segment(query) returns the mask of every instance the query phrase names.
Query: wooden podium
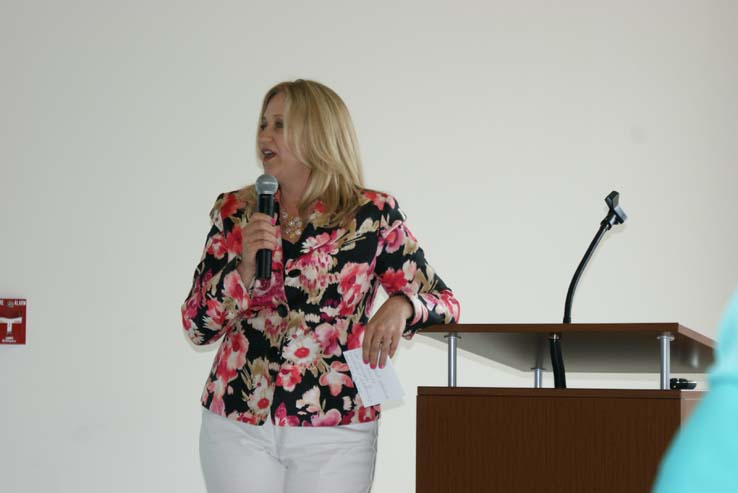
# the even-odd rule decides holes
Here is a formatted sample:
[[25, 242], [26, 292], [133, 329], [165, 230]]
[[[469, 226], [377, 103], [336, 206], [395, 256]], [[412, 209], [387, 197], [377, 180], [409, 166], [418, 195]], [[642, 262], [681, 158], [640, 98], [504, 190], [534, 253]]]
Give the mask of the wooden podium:
[[[668, 390], [670, 371], [701, 374], [712, 364], [714, 344], [712, 340], [676, 323], [657, 324], [466, 324], [430, 327], [418, 334], [447, 341], [449, 349], [449, 387], [419, 387], [417, 400], [416, 492], [421, 493], [449, 492], [458, 493], [497, 492], [513, 493], [649, 492], [662, 456], [676, 431], [703, 392]], [[653, 373], [661, 375], [659, 382], [654, 377], [654, 390], [574, 389], [542, 389], [541, 373], [550, 367], [547, 340], [550, 333], [560, 333], [566, 370], [570, 372]], [[457, 347], [520, 370], [533, 372], [533, 388], [465, 388], [456, 386], [456, 353]]]

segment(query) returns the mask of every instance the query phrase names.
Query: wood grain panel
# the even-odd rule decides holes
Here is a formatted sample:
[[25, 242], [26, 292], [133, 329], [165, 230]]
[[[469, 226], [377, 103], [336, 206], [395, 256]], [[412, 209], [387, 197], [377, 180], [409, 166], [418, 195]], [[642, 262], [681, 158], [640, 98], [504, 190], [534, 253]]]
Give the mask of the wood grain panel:
[[[682, 393], [678, 391], [551, 389], [427, 388], [419, 388], [417, 415], [417, 491], [424, 493], [506, 492], [627, 493], [648, 492], [660, 460], [682, 419]], [[698, 397], [696, 392], [690, 392], [691, 398]]]

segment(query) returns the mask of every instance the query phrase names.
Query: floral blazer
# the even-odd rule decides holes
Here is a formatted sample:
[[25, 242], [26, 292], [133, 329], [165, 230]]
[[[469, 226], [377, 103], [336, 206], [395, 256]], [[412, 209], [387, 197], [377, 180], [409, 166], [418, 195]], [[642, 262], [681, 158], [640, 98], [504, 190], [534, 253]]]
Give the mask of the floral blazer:
[[361, 340], [379, 285], [390, 295], [405, 295], [415, 311], [407, 322], [404, 336], [408, 338], [427, 325], [456, 323], [459, 316], [459, 304], [451, 291], [426, 261], [423, 251], [406, 225], [404, 215], [391, 195], [365, 190], [364, 199], [353, 220], [343, 227], [329, 227], [321, 202], [317, 203], [298, 243], [299, 255], [284, 262], [281, 241], [273, 252], [271, 279], [245, 286], [236, 268], [241, 260], [243, 228], [256, 208], [256, 198], [252, 186], [240, 191], [220, 194], [210, 214], [212, 224], [201, 259], [196, 269], [191, 290], [181, 309], [184, 330], [194, 344], [203, 345], [222, 339], [202, 395], [202, 405], [215, 413], [238, 421], [262, 425], [270, 415], [276, 426], [329, 426], [371, 421], [378, 418], [381, 406], [364, 407], [343, 355], [344, 351], [361, 347]]

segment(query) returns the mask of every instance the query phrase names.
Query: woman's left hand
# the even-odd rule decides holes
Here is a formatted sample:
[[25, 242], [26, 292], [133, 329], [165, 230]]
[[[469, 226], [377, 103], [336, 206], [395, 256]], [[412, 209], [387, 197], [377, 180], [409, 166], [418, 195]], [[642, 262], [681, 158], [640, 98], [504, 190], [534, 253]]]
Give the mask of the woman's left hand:
[[385, 302], [367, 324], [365, 328], [362, 350], [364, 364], [369, 363], [372, 369], [376, 367], [379, 357], [379, 368], [384, 368], [388, 356], [393, 357], [397, 349], [408, 318], [412, 315], [412, 307], [407, 299], [403, 296], [392, 296]]

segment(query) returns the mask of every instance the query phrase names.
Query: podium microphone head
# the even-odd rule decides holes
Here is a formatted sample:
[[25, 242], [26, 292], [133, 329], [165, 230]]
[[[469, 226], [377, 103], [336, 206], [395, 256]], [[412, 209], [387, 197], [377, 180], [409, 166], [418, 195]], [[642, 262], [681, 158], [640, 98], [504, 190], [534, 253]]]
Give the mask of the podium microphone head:
[[608, 217], [610, 226], [624, 223], [627, 218], [627, 214], [619, 206], [619, 192], [613, 191], [604, 199], [608, 207], [609, 211]]
[[257, 178], [255, 186], [256, 191], [257, 195], [274, 195], [279, 187], [277, 179], [273, 176], [268, 174], [263, 174]]

